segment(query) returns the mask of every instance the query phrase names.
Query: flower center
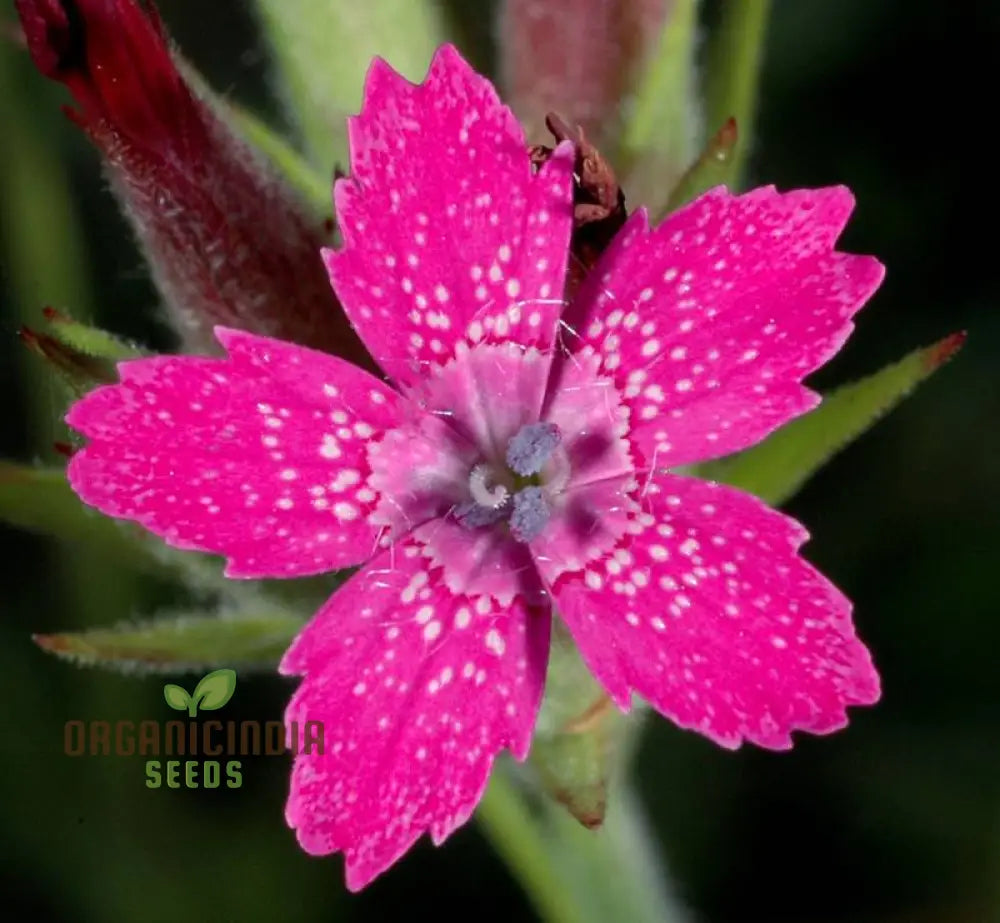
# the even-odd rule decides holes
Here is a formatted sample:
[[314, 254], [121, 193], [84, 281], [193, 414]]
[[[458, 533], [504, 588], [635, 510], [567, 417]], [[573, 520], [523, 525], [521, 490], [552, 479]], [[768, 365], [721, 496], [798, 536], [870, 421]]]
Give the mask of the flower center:
[[507, 465], [515, 474], [526, 477], [538, 474], [561, 441], [561, 434], [558, 427], [551, 423], [540, 422], [523, 426], [509, 441], [506, 452]]
[[509, 496], [509, 490], [501, 482], [490, 487], [491, 473], [488, 466], [483, 463], [473, 468], [469, 480], [469, 487], [474, 503], [481, 507], [492, 510], [499, 510], [506, 502]]
[[511, 535], [517, 542], [528, 543], [541, 533], [551, 518], [551, 509], [541, 485], [540, 472], [552, 457], [562, 438], [559, 428], [551, 423], [539, 422], [525, 425], [509, 440], [505, 455], [507, 469], [497, 474], [486, 464], [475, 465], [469, 476], [469, 491], [471, 499], [454, 510], [457, 520], [468, 529], [479, 529], [507, 520]]

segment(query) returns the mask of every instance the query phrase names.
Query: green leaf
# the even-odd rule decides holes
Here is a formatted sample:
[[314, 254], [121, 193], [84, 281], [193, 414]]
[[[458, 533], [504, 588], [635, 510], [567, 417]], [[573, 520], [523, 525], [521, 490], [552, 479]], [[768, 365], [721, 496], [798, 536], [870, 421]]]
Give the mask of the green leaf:
[[697, 29], [698, 0], [674, 0], [659, 41], [643, 76], [638, 80], [632, 106], [623, 123], [620, 148], [614, 160], [628, 201], [646, 205], [654, 215], [662, 210], [672, 189], [688, 167], [695, 154], [700, 125], [695, 96], [695, 69], [694, 58]]
[[706, 54], [706, 69], [704, 94], [706, 124], [711, 127], [722, 125], [731, 117], [739, 127], [741, 138], [728, 161], [721, 181], [735, 190], [740, 187], [744, 162], [752, 139], [759, 77], [771, 0], [735, 0], [721, 5], [720, 19], [710, 34]]
[[406, 77], [415, 81], [422, 79], [436, 47], [445, 40], [442, 4], [436, 0], [380, 0], [371, 3], [354, 0], [256, 0], [259, 16], [275, 56], [285, 96], [312, 162], [325, 171], [346, 162], [346, 116], [359, 111], [364, 77], [374, 55], [381, 56]]
[[708, 189], [726, 183], [729, 178], [730, 163], [739, 142], [737, 125], [735, 119], [728, 119], [722, 126], [709, 140], [700, 156], [679, 181], [671, 193], [663, 213], [655, 217], [654, 223], [689, 202]]
[[[221, 560], [211, 555], [170, 547], [159, 537], [132, 523], [118, 521], [86, 506], [72, 490], [67, 481], [64, 469], [33, 467], [0, 460], [0, 522], [62, 541], [84, 543], [99, 549], [117, 567], [177, 579], [200, 597], [225, 598], [242, 610], [259, 597], [262, 585], [258, 582], [236, 581], [224, 577]], [[353, 572], [345, 570], [320, 577], [270, 581], [265, 592], [277, 607], [300, 611], [313, 610]]]
[[[261, 601], [258, 608], [239, 611], [225, 610], [219, 613], [171, 612], [146, 621], [69, 633], [36, 635], [33, 640], [45, 650], [83, 666], [103, 666], [131, 672], [200, 672], [222, 663], [246, 670], [274, 670], [281, 656], [304, 622], [302, 616]], [[200, 703], [205, 708], [217, 708], [224, 704], [221, 694], [225, 687], [213, 681], [206, 690], [200, 683], [192, 698], [196, 701], [210, 689], [212, 705]]]
[[866, 378], [831, 392], [817, 408], [773, 434], [757, 446], [738, 454], [698, 466], [697, 473], [699, 477], [723, 482], [747, 491], [776, 506], [787, 500], [821, 467], [834, 455], [864, 432], [959, 350], [965, 338], [965, 333], [956, 333], [929, 347], [915, 351], [899, 361]]
[[[83, 542], [98, 548], [119, 568], [128, 567], [142, 572], [179, 577], [192, 590], [204, 594], [241, 596], [247, 589], [247, 583], [230, 581], [223, 577], [221, 563], [211, 556], [187, 550], [182, 551], [169, 546], [160, 538], [129, 522], [122, 522], [102, 514], [84, 504], [72, 490], [62, 468], [39, 468], [0, 461], [0, 522], [62, 541]], [[301, 581], [289, 581], [289, 594]]]
[[43, 313], [50, 326], [47, 332], [66, 347], [86, 356], [118, 361], [141, 357], [146, 353], [136, 345], [103, 330], [82, 323], [63, 313], [47, 307]]
[[45, 308], [44, 315], [49, 323], [46, 331], [40, 332], [25, 326], [19, 331], [22, 342], [45, 361], [69, 387], [74, 394], [81, 395], [101, 384], [114, 382], [118, 378], [116, 365], [118, 361], [143, 355], [138, 348], [103, 331], [80, 323], [51, 308]]
[[22, 327], [18, 334], [27, 348], [43, 359], [52, 372], [53, 370], [74, 395], [81, 396], [98, 385], [117, 381], [115, 364], [107, 360], [82, 353], [68, 346], [51, 336], [37, 332], [27, 327]]
[[110, 556], [119, 561], [134, 562], [143, 559], [143, 552], [130, 532], [111, 519], [103, 516], [83, 504], [71, 489], [62, 468], [37, 468], [0, 461], [0, 521], [37, 533], [69, 541], [84, 541], [102, 546]]
[[164, 697], [168, 705], [175, 710], [183, 711], [187, 711], [191, 700], [189, 695], [183, 687], [175, 684], [166, 684], [164, 687]]

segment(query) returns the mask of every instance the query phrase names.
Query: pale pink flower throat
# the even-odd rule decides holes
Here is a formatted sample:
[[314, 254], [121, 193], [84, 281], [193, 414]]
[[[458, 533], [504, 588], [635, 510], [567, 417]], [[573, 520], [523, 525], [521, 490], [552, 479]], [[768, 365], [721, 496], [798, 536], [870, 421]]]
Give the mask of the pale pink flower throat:
[[471, 499], [454, 510], [456, 517], [466, 528], [478, 528], [508, 521], [511, 535], [519, 542], [529, 542], [540, 534], [549, 520], [551, 512], [539, 476], [562, 439], [558, 427], [550, 423], [540, 422], [523, 426], [509, 442], [505, 456], [507, 467], [498, 472], [485, 462], [473, 468], [469, 480]]

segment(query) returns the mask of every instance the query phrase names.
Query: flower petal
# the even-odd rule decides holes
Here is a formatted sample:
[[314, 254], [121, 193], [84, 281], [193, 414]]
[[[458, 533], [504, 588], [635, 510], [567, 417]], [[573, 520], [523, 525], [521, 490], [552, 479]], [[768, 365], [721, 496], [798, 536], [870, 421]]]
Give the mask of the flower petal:
[[590, 668], [620, 706], [628, 709], [633, 690], [682, 727], [701, 732], [723, 746], [737, 747], [744, 739], [774, 749], [790, 748], [793, 729], [825, 734], [846, 725], [846, 705], [871, 704], [879, 698], [879, 682], [868, 652], [853, 631], [850, 602], [795, 551], [808, 536], [801, 526], [752, 497], [720, 485], [667, 475], [645, 495], [649, 511], [638, 518], [643, 530], [604, 561], [557, 584], [553, 595]]
[[138, 522], [175, 546], [224, 554], [228, 559], [227, 575], [239, 577], [294, 576], [324, 572], [358, 563], [374, 553], [378, 534], [366, 520], [373, 504], [364, 483], [369, 473], [366, 451], [370, 438], [399, 422], [401, 399], [397, 393], [358, 368], [326, 354], [237, 331], [217, 328], [217, 336], [229, 353], [228, 359], [163, 356], [120, 364], [121, 383], [96, 390], [71, 407], [66, 421], [92, 441], [71, 460], [68, 479], [81, 498], [106, 514]]
[[427, 566], [442, 567], [441, 581], [455, 595], [490, 595], [501, 606], [512, 605], [516, 596], [537, 604], [547, 598], [527, 545], [514, 539], [505, 527], [469, 528], [449, 516], [427, 522], [413, 530], [413, 537], [422, 547], [422, 553], [431, 561]]
[[850, 319], [878, 287], [885, 271], [876, 259], [834, 252], [834, 245], [853, 208], [853, 197], [845, 187], [777, 193], [771, 186], [735, 197], [721, 187], [707, 193], [650, 232], [643, 211], [635, 213], [586, 281], [565, 320], [579, 337], [568, 342], [573, 351], [589, 344], [602, 354], [604, 372], [614, 374], [632, 411], [630, 439], [646, 466], [672, 467], [723, 455], [747, 447], [815, 405], [819, 399], [799, 382], [836, 353], [852, 330]]
[[537, 421], [547, 381], [551, 355], [512, 343], [501, 344], [484, 344], [468, 349], [462, 344], [455, 359], [434, 370], [411, 395], [422, 409], [445, 420], [460, 434], [479, 449], [485, 459], [497, 466], [503, 466], [508, 443], [523, 426]]
[[636, 531], [635, 517], [640, 508], [635, 498], [639, 486], [631, 474], [573, 486], [551, 497], [553, 515], [543, 532], [529, 544], [537, 571], [548, 584], [554, 583], [563, 573], [579, 571], [589, 562], [604, 557], [628, 531]]
[[559, 315], [572, 221], [572, 145], [567, 144], [534, 176], [521, 129], [487, 80], [475, 74], [451, 45], [440, 48], [423, 83], [415, 87], [377, 58], [369, 71], [362, 113], [349, 121], [352, 177], [336, 183], [335, 200], [345, 246], [325, 254], [332, 282], [366, 345], [385, 371], [401, 385], [415, 384], [424, 376], [423, 368], [450, 359], [456, 344], [467, 332], [474, 343], [490, 333], [528, 345], [547, 346]]
[[468, 498], [469, 473], [479, 459], [476, 448], [444, 421], [428, 413], [417, 413], [402, 426], [392, 430], [379, 442], [369, 446], [368, 460], [373, 472], [367, 483], [378, 496], [377, 505], [370, 521], [385, 529], [385, 537], [393, 542], [421, 524], [449, 514]]
[[[623, 406], [620, 392], [609, 377], [599, 374], [600, 357], [592, 352], [576, 354], [564, 361], [564, 357], [558, 358], [549, 383], [549, 392], [542, 418], [558, 427], [563, 439], [563, 447], [568, 465], [566, 479], [568, 487], [578, 487], [593, 482], [622, 477], [633, 472], [634, 465], [629, 453], [629, 409]], [[557, 479], [553, 470], [549, 480]]]
[[484, 790], [494, 757], [505, 746], [522, 760], [527, 752], [543, 686], [550, 628], [548, 610], [527, 610], [522, 604], [501, 608], [486, 597], [455, 596], [446, 590], [414, 544], [391, 548], [343, 586], [300, 634], [283, 660], [282, 672], [306, 675], [288, 708], [287, 721], [322, 721], [325, 729], [323, 754], [301, 752], [296, 758], [286, 816], [305, 850], [315, 855], [344, 851], [348, 888], [359, 890], [393, 863], [426, 831], [438, 844], [470, 817]]

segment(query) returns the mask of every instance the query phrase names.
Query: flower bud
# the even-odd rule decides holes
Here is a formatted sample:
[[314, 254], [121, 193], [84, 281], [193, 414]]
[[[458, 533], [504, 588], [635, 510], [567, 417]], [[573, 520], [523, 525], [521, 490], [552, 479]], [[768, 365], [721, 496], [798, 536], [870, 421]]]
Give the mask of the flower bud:
[[600, 147], [606, 145], [615, 134], [621, 106], [637, 73], [645, 63], [672, 7], [670, 0], [507, 0], [503, 3], [500, 24], [501, 71], [511, 105], [534, 141], [544, 140], [543, 116], [555, 109], [571, 123], [579, 124]]
[[218, 112], [195, 92], [179, 71], [157, 12], [132, 0], [15, 0], [30, 52], [41, 73], [68, 86], [77, 106], [67, 113], [100, 149], [113, 188], [133, 226], [173, 319], [189, 347], [211, 348], [210, 329], [219, 323], [358, 358], [365, 355], [330, 289], [319, 251], [330, 234], [264, 158], [239, 138]]

